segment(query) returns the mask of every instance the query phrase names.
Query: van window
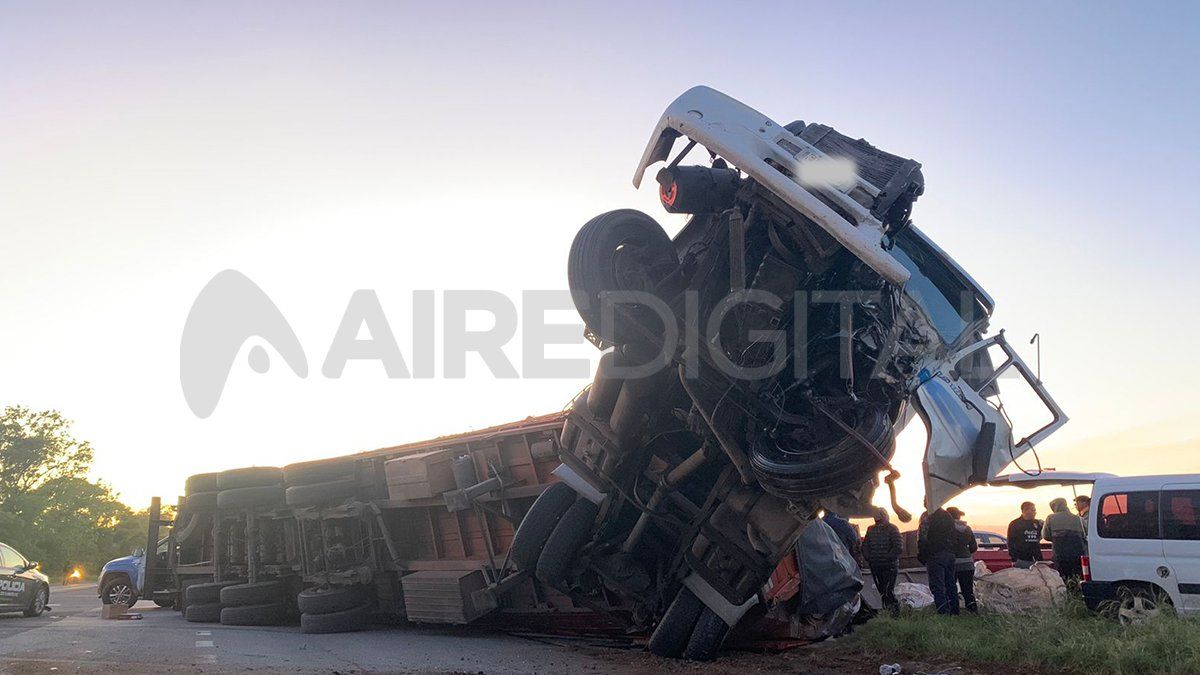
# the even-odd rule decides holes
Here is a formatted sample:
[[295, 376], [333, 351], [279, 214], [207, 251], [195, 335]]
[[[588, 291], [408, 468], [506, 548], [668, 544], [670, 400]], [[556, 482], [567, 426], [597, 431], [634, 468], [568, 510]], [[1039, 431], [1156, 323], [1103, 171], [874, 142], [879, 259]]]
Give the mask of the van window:
[[1133, 492], [1108, 494], [1103, 497], [1097, 523], [1097, 534], [1102, 538], [1125, 539], [1160, 539], [1158, 511], [1159, 493], [1155, 491], [1139, 491]]
[[1162, 493], [1163, 517], [1163, 538], [1170, 540], [1200, 540], [1200, 490], [1167, 490]]

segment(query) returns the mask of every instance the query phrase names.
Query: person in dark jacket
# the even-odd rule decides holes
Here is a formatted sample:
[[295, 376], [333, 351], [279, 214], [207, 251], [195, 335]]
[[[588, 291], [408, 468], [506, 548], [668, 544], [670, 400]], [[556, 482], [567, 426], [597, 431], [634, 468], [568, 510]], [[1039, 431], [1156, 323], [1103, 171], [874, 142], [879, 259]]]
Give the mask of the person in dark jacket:
[[975, 569], [973, 555], [978, 548], [978, 544], [972, 530], [963, 520], [964, 513], [956, 507], [951, 507], [946, 510], [954, 519], [954, 524], [956, 529], [955, 550], [955, 574], [958, 585], [958, 590], [961, 594], [967, 611], [976, 614], [979, 608], [973, 591], [973, 586]]
[[1015, 567], [1028, 568], [1035, 562], [1042, 560], [1041, 547], [1040, 543], [1042, 535], [1042, 522], [1036, 519], [1037, 512], [1036, 507], [1032, 502], [1026, 501], [1021, 504], [1021, 516], [1009, 523], [1007, 534], [1009, 555]]
[[826, 511], [823, 520], [830, 526], [849, 552], [852, 558], [857, 559], [860, 553], [861, 543], [858, 533], [848, 520], [842, 518], [832, 511]]
[[955, 567], [955, 549], [957, 534], [953, 518], [945, 509], [939, 508], [928, 516], [924, 534], [918, 538], [918, 557], [926, 565], [930, 587], [938, 613], [954, 615], [959, 613], [956, 584]]
[[873, 579], [882, 599], [883, 606], [894, 610], [898, 610], [898, 603], [894, 594], [898, 571], [898, 563], [902, 552], [903, 542], [900, 532], [897, 526], [889, 522], [889, 516], [886, 509], [880, 508], [875, 513], [875, 524], [868, 528], [862, 542], [862, 550], [863, 556], [871, 572]]

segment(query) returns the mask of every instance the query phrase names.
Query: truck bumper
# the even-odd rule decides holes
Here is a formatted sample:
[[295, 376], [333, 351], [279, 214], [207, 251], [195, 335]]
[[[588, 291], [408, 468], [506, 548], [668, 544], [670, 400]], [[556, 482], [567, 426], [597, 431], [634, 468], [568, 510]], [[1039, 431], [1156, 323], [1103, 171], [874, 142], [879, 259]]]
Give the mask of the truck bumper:
[[1103, 603], [1117, 600], [1116, 587], [1112, 582], [1093, 581], [1081, 583], [1081, 592], [1085, 603], [1088, 609], [1092, 611], [1098, 611]]

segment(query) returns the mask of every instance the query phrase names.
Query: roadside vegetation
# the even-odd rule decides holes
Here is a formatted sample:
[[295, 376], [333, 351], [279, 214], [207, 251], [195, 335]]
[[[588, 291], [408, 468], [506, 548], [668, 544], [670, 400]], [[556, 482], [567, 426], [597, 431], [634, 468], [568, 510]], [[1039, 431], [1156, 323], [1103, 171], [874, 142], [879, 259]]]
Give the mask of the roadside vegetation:
[[54, 584], [61, 582], [66, 563], [82, 565], [86, 577], [96, 576], [103, 563], [113, 558], [129, 554], [134, 547], [145, 545], [146, 512], [136, 513], [118, 500], [108, 485], [87, 480], [94, 456], [90, 444], [72, 437], [69, 421], [56, 411], [34, 411], [27, 408], [9, 406], [0, 413], [0, 541], [12, 546], [31, 560], [38, 562]]
[[945, 617], [928, 610], [907, 611], [896, 617], [883, 614], [861, 627], [849, 641], [856, 649], [869, 654], [915, 658], [954, 659], [989, 670], [1093, 673], [1200, 673], [1200, 621], [1165, 615], [1139, 626], [1123, 627], [1114, 620], [1088, 613], [1079, 597], [1070, 597], [1062, 607], [1040, 613], [1021, 615], [982, 614], [978, 616]]

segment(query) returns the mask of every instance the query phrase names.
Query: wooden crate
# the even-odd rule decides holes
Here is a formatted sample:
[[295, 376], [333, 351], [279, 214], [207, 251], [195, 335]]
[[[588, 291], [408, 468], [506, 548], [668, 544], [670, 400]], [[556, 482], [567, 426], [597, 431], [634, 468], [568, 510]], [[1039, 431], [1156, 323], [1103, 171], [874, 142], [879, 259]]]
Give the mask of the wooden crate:
[[456, 487], [452, 470], [452, 461], [455, 455], [451, 449], [440, 449], [427, 452], [399, 457], [385, 462], [385, 474], [390, 500], [409, 500], [435, 497]]

